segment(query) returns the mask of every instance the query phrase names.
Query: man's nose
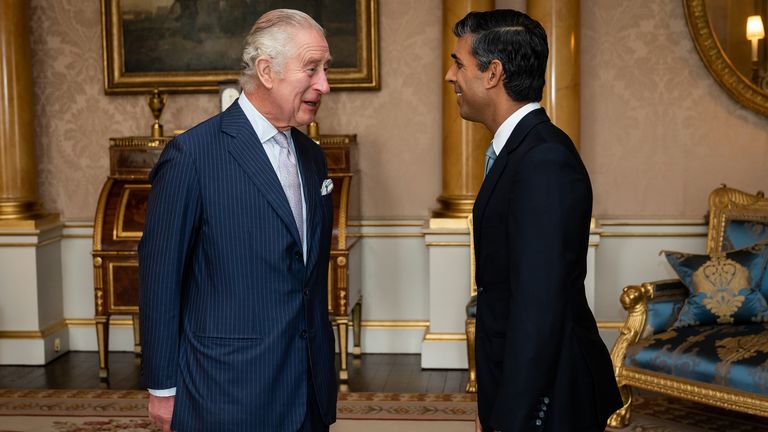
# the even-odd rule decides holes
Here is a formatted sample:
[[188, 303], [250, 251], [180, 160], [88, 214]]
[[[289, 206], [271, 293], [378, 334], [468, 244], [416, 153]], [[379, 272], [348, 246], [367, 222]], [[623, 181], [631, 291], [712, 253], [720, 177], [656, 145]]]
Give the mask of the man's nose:
[[322, 94], [326, 94], [330, 92], [330, 87], [327, 78], [327, 71], [322, 69], [318, 75], [317, 73], [317, 78], [314, 87]]
[[452, 65], [448, 70], [444, 78], [445, 81], [451, 83], [451, 84], [455, 82], [455, 66]]

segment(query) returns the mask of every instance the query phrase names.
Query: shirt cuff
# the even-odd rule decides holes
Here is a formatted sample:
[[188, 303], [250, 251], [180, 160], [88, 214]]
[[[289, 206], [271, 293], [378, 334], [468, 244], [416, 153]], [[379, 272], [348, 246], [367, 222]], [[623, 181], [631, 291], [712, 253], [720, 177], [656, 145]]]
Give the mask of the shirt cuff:
[[174, 387], [175, 388], [165, 389], [148, 389], [148, 391], [151, 395], [161, 397], [166, 397], [175, 396], [176, 392], [176, 388]]

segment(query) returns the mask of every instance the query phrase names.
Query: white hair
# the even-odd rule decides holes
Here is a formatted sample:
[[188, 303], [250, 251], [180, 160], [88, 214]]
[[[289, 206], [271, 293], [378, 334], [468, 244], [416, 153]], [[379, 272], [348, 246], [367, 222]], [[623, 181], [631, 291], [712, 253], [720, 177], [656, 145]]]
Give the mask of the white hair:
[[289, 43], [292, 34], [288, 28], [297, 29], [306, 28], [315, 30], [325, 36], [325, 31], [315, 20], [305, 13], [297, 10], [287, 9], [278, 9], [267, 12], [256, 21], [245, 40], [242, 56], [242, 69], [240, 77], [241, 87], [246, 91], [252, 91], [255, 87], [257, 80], [256, 61], [261, 57], [265, 56], [272, 60], [272, 67], [277, 73], [281, 73], [283, 65], [291, 47]]

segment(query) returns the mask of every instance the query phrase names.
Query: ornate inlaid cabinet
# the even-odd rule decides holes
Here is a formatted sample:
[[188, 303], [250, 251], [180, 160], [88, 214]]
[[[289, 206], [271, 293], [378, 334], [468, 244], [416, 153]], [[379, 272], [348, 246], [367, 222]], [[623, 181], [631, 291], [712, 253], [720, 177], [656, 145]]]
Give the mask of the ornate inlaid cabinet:
[[95, 321], [99, 354], [99, 376], [103, 379], [108, 378], [108, 355], [109, 321], [112, 315], [133, 315], [134, 339], [134, 350], [138, 356], [141, 351], [138, 324], [138, 288], [139, 284], [137, 246], [142, 235], [149, 190], [148, 175], [169, 138], [128, 137], [110, 139], [110, 174], [102, 188], [96, 210], [93, 243], [93, 253], [95, 304]]

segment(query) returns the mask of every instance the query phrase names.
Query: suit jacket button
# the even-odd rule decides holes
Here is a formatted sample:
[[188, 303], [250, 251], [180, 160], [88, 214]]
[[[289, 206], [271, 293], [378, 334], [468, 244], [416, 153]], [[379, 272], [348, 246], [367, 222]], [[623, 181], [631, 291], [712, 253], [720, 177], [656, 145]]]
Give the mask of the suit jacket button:
[[300, 251], [296, 251], [295, 254], [295, 258], [298, 260], [303, 260], [302, 252]]
[[483, 292], [484, 288], [480, 286], [478, 286], [477, 289], [478, 294]]
[[542, 421], [540, 419], [536, 419], [535, 424], [537, 425], [535, 426], [540, 426], [542, 425]]
[[545, 414], [544, 411], [540, 411], [538, 414], [538, 415], [540, 418], [544, 418]]
[[306, 287], [303, 291], [303, 293], [305, 297], [309, 297], [309, 291]]
[[307, 331], [305, 330], [301, 330], [300, 335], [301, 338], [306, 339], [307, 335]]

